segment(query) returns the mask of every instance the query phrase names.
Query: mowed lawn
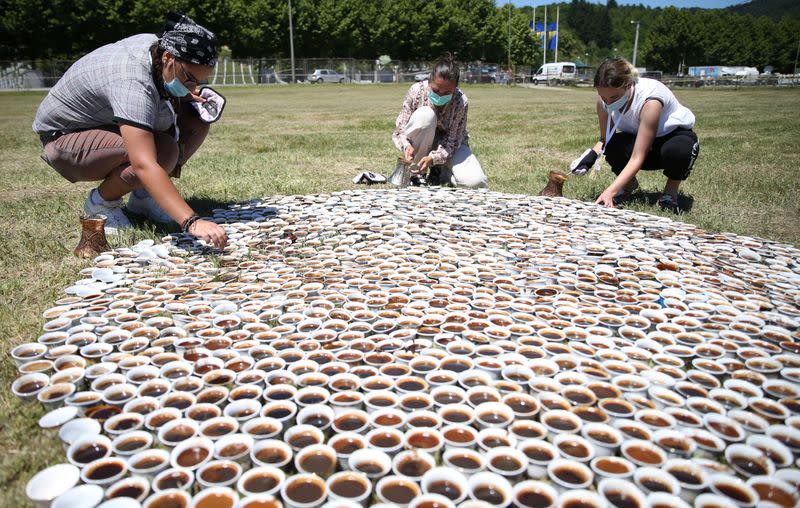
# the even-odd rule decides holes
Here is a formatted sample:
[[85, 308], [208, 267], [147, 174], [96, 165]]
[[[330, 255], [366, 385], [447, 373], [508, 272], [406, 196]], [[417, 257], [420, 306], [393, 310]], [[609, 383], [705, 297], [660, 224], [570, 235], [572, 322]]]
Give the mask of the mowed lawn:
[[[398, 155], [389, 138], [407, 86], [301, 85], [221, 89], [229, 100], [223, 119], [215, 125], [204, 147], [184, 168], [178, 187], [194, 206], [205, 210], [264, 195], [326, 192], [354, 187], [349, 180], [359, 171], [370, 170], [389, 175]], [[0, 506], [24, 506], [24, 485], [36, 471], [65, 459], [57, 437], [39, 430], [37, 420], [44, 411], [36, 404], [19, 404], [9, 389], [17, 371], [7, 352], [18, 343], [37, 340], [44, 320], [41, 315], [88, 264], [71, 255], [79, 236], [78, 214], [91, 183], [70, 184], [37, 158], [42, 149], [30, 126], [43, 92], [27, 93], [0, 93], [0, 225], [0, 355]], [[690, 209], [677, 219], [715, 231], [729, 231], [800, 245], [800, 90], [755, 89], [751, 90], [678, 90], [679, 99], [696, 113], [701, 152], [693, 173], [682, 189], [681, 203]], [[536, 195], [544, 185], [549, 170], [566, 170], [569, 162], [596, 141], [598, 133], [593, 90], [484, 86], [465, 86], [470, 102], [469, 124], [471, 146], [488, 175], [492, 190]], [[568, 179], [564, 195], [578, 200], [593, 200], [614, 177], [606, 166], [598, 175]], [[653, 204], [665, 182], [660, 172], [650, 172], [641, 177], [642, 190], [628, 207], [663, 215]], [[167, 229], [145, 225], [111, 243], [123, 246], [147, 237], [159, 238]]]

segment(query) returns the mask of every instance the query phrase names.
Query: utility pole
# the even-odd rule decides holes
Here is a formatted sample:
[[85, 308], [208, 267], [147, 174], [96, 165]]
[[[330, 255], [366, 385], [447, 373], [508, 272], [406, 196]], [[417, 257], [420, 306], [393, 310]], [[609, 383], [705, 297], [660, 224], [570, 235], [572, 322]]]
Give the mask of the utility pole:
[[800, 55], [800, 41], [798, 41], [798, 48], [796, 54], [795, 62], [794, 67], [794, 74], [797, 75], [798, 71], [798, 58]]
[[543, 65], [547, 64], [546, 63], [547, 43], [547, 4], [545, 4], [544, 17], [543, 31], [544, 35], [543, 40]]
[[293, 32], [292, 9], [291, 0], [288, 0], [289, 29], [290, 37], [290, 51], [291, 67], [291, 71], [292, 83], [296, 83], [295, 72], [295, 62], [293, 40]]
[[631, 24], [636, 24], [635, 40], [634, 44], [633, 57], [632, 64], [635, 69], [636, 66], [637, 55], [638, 47], [638, 41], [639, 35], [640, 21], [631, 20]]
[[508, 68], [511, 69], [511, 51], [512, 29], [512, 12], [513, 6], [510, 1], [508, 5], [509, 7], [508, 30]]
[[558, 62], [558, 54], [559, 32], [559, 25], [560, 9], [560, 5], [557, 5], [557, 10], [556, 29], [556, 33], [555, 38], [556, 36], [555, 53], [554, 62]]
[[[536, 45], [535, 41], [536, 33], [536, 5], [534, 1], [532, 14], [531, 29], [533, 30], [534, 34], [533, 41], [534, 39], [534, 50]], [[531, 74], [535, 73], [534, 69], [531, 69]], [[533, 65], [533, 58], [532, 60], [531, 59]]]

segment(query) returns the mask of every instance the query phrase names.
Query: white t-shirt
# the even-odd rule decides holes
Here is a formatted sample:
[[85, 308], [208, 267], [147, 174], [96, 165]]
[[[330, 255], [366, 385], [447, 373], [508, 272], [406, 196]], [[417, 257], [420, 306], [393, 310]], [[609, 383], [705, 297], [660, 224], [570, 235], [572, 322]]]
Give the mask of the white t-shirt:
[[663, 106], [659, 119], [656, 137], [661, 137], [680, 127], [689, 129], [693, 128], [695, 121], [695, 116], [689, 109], [679, 103], [674, 94], [664, 84], [657, 80], [646, 78], [639, 78], [632, 90], [634, 94], [632, 106], [620, 117], [613, 113], [611, 123], [620, 131], [632, 134], [636, 134], [639, 130], [641, 109], [648, 100], [658, 100]]

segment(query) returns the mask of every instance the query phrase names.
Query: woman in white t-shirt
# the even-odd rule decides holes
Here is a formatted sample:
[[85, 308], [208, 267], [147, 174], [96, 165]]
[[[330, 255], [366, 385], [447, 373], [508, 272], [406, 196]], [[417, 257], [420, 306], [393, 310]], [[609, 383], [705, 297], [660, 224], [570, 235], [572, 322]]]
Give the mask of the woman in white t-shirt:
[[599, 96], [596, 106], [600, 131], [600, 139], [593, 148], [587, 150], [571, 164], [570, 169], [577, 174], [585, 174], [595, 163], [599, 155], [603, 154], [617, 177], [597, 198], [596, 203], [609, 207], [628, 199], [639, 186], [635, 175], [641, 170], [662, 169], [667, 181], [662, 195], [656, 203], [662, 208], [678, 211], [678, 187], [689, 175], [699, 152], [699, 141], [693, 130], [695, 116], [689, 109], [682, 105], [668, 88], [657, 80], [640, 78], [631, 64], [622, 58], [613, 58], [602, 63], [595, 74], [594, 84]]

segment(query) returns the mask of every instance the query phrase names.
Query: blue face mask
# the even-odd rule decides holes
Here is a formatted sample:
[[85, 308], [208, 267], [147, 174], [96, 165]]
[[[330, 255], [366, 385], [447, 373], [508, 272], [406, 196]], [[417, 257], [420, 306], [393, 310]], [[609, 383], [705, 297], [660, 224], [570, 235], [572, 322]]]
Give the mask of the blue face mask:
[[430, 90], [428, 93], [429, 100], [436, 106], [443, 106], [447, 104], [452, 98], [452, 94], [441, 96]]
[[[180, 98], [185, 96], [189, 94], [190, 92], [184, 85], [181, 81], [174, 77], [170, 82], [164, 81], [164, 87], [168, 94], [174, 97]], [[173, 73], [174, 71], [174, 61], [173, 59]]]
[[604, 107], [607, 112], [615, 112], [619, 113], [623, 109], [626, 104], [628, 100], [628, 95], [627, 91], [621, 98], [614, 102], [610, 104], [605, 104], [604, 102]]

